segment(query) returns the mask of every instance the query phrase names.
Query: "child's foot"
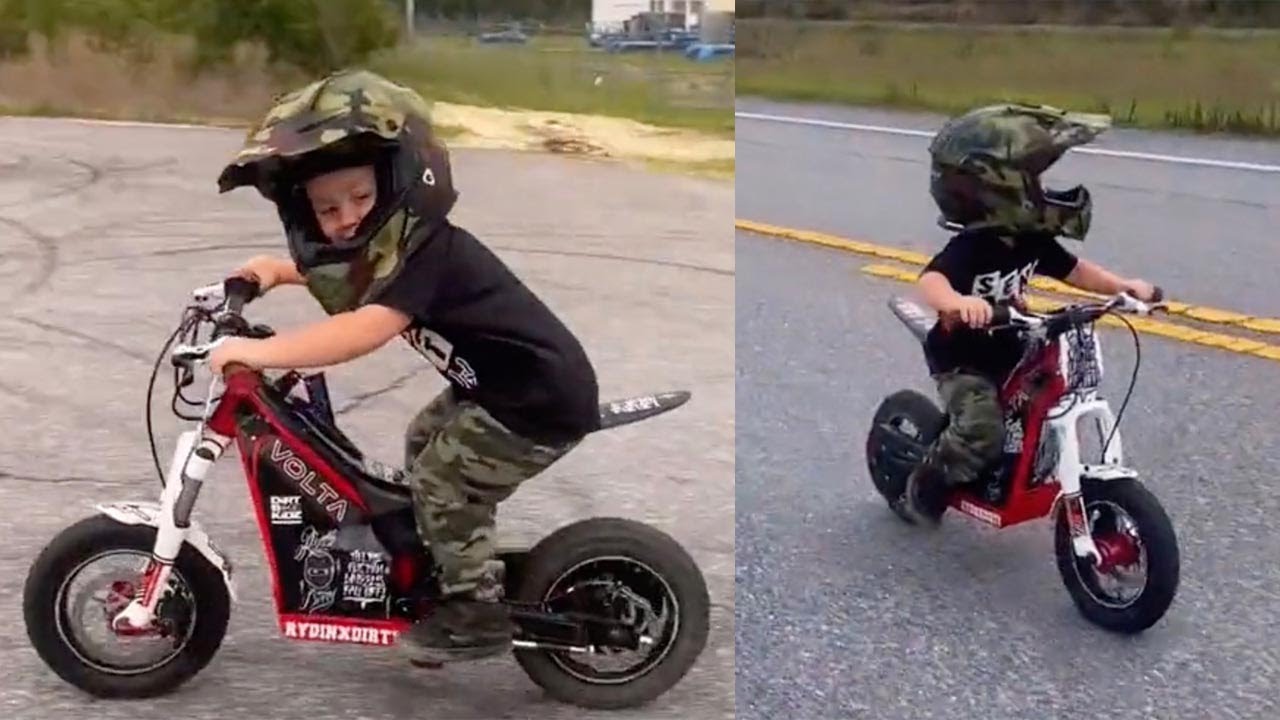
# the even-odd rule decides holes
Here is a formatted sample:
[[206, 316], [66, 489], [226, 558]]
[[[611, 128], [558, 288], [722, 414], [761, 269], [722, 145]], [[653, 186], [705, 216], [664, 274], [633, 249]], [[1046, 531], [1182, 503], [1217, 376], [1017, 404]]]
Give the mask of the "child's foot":
[[465, 598], [443, 599], [428, 617], [417, 623], [399, 637], [403, 648], [415, 665], [430, 665], [452, 661], [480, 659], [502, 653], [511, 647], [513, 631], [506, 605], [499, 602], [486, 602]]
[[908, 479], [901, 509], [907, 518], [915, 524], [936, 527], [947, 509], [949, 488], [943, 473], [929, 464], [920, 464], [911, 474]]

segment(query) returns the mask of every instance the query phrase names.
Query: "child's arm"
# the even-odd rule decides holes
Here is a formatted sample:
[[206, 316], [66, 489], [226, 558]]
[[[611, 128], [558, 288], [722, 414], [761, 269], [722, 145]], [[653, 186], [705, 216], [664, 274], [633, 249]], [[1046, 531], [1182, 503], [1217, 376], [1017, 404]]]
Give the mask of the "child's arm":
[[290, 259], [266, 255], [259, 255], [251, 258], [235, 271], [235, 275], [256, 281], [263, 293], [275, 286], [284, 284], [305, 285], [306, 281], [298, 271], [296, 266]]
[[276, 264], [274, 268], [277, 273], [277, 284], [306, 285], [306, 280], [299, 272], [296, 265], [292, 260], [285, 258], [271, 258]]
[[1153, 286], [1144, 280], [1123, 278], [1088, 260], [1079, 258], [1073, 270], [1063, 279], [1068, 284], [1086, 290], [1109, 295], [1125, 291], [1140, 300], [1150, 300], [1155, 292]]
[[942, 273], [935, 271], [926, 271], [919, 278], [917, 282], [922, 298], [931, 308], [940, 313], [954, 310], [964, 297], [954, 290], [949, 280]]
[[304, 369], [338, 364], [364, 355], [383, 345], [403, 331], [411, 323], [411, 318], [400, 311], [382, 305], [370, 304], [351, 311], [340, 313], [298, 329], [264, 339], [233, 338], [216, 348], [210, 359], [213, 372], [221, 372], [228, 362], [238, 362], [259, 369]]
[[967, 324], [973, 327], [981, 327], [990, 322], [992, 315], [992, 308], [988, 302], [976, 296], [966, 296], [955, 291], [947, 277], [939, 272], [930, 270], [923, 273], [917, 282], [923, 301], [940, 314], [956, 314]]

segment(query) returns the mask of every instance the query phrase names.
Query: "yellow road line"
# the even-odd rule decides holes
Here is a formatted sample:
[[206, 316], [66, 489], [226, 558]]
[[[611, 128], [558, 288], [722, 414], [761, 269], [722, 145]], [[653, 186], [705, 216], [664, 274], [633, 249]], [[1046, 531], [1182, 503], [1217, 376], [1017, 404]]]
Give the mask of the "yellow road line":
[[[1195, 329], [1184, 325], [1154, 320], [1147, 317], [1126, 317], [1137, 331], [1202, 346], [1225, 350], [1235, 353], [1254, 356], [1280, 362], [1280, 346], [1240, 337]], [[863, 273], [874, 276], [913, 284], [919, 273], [904, 268], [881, 264], [870, 264], [860, 268]], [[1027, 302], [1030, 309], [1037, 312], [1043, 312], [1061, 307], [1061, 303], [1037, 296], [1029, 296]], [[1115, 327], [1123, 327], [1123, 321], [1111, 316], [1103, 316], [1098, 322]]]
[[[883, 259], [894, 260], [923, 268], [931, 256], [921, 253], [863, 241], [850, 239], [819, 232], [790, 228], [736, 218], [735, 227], [746, 231], [825, 246]], [[1227, 325], [1261, 333], [1280, 334], [1280, 319], [1257, 317], [1237, 312], [1167, 300], [1168, 313], [1211, 324]], [[1037, 277], [1031, 281], [1032, 287], [1051, 292], [1098, 299], [1100, 295], [1079, 289], [1049, 278]]]

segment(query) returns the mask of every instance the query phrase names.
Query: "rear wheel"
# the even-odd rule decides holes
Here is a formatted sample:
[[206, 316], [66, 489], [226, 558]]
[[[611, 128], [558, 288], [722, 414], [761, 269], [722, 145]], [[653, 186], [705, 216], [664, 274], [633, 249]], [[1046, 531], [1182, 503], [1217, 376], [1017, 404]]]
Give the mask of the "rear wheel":
[[1074, 555], [1065, 510], [1060, 507], [1056, 518], [1055, 547], [1059, 572], [1072, 598], [1082, 615], [1092, 622], [1111, 631], [1129, 634], [1143, 632], [1162, 618], [1175, 597], [1180, 582], [1180, 555], [1174, 527], [1158, 501], [1138, 480], [1126, 478], [1106, 481], [1084, 479], [1085, 518], [1104, 560], [1096, 566], [1090, 558], [1079, 558]]
[[882, 401], [875, 414], [867, 437], [865, 453], [873, 485], [894, 511], [907, 522], [912, 522], [903, 509], [907, 479], [927, 448], [946, 426], [947, 417], [930, 398], [914, 390], [905, 389], [893, 393]]
[[196, 674], [213, 658], [224, 636], [230, 612], [230, 599], [219, 571], [189, 546], [182, 547], [157, 607], [157, 622], [153, 632], [129, 637], [111, 630], [111, 619], [142, 590], [142, 576], [150, 557], [157, 530], [149, 526], [125, 525], [100, 515], [83, 520], [65, 529], [41, 552], [31, 567], [24, 587], [23, 610], [27, 634], [39, 656], [63, 680], [95, 696], [106, 698], [143, 698], [170, 692]]
[[599, 642], [592, 653], [520, 648], [513, 651], [518, 662], [534, 682], [562, 702], [595, 709], [616, 709], [643, 705], [664, 693], [682, 679], [703, 651], [709, 634], [709, 596], [702, 573], [684, 549], [669, 536], [642, 523], [616, 518], [597, 518], [574, 523], [550, 534], [531, 549], [523, 571], [517, 601], [537, 604], [551, 613], [580, 613], [608, 617], [622, 622], [642, 639], [634, 650]]

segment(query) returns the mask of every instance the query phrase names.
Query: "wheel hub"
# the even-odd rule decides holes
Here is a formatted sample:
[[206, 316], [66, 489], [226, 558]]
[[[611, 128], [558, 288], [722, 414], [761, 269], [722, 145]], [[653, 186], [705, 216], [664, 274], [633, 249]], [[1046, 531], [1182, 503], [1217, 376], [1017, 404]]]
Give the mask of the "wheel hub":
[[136, 586], [127, 580], [117, 580], [112, 583], [101, 600], [108, 630], [116, 636], [124, 638], [153, 637], [163, 638], [173, 636], [177, 628], [172, 618], [164, 616], [166, 597], [162, 597], [157, 606], [155, 616], [151, 624], [145, 627], [134, 627], [125, 622], [116, 623], [115, 619], [138, 595]]
[[567, 570], [551, 584], [543, 600], [554, 611], [570, 604], [577, 612], [611, 617], [621, 625], [609, 629], [593, 638], [594, 652], [581, 662], [562, 653], [551, 653], [552, 660], [569, 674], [590, 684], [621, 684], [639, 677], [659, 662], [670, 649], [679, 626], [678, 610], [673, 593], [663, 578], [643, 563], [625, 557], [607, 556], [585, 561]]
[[1101, 556], [1097, 566], [1098, 571], [1102, 573], [1113, 573], [1117, 568], [1130, 566], [1138, 562], [1141, 557], [1137, 546], [1133, 539], [1123, 534], [1115, 532], [1110, 532], [1094, 536], [1094, 542]]
[[170, 661], [189, 642], [195, 619], [194, 599], [184, 577], [175, 571], [166, 587], [160, 590], [154, 621], [146, 627], [134, 628], [114, 621], [143, 591], [148, 561], [145, 553], [137, 550], [111, 549], [88, 558], [70, 572], [56, 592], [55, 629], [79, 661], [100, 672], [118, 675], [134, 675], [146, 672]]

